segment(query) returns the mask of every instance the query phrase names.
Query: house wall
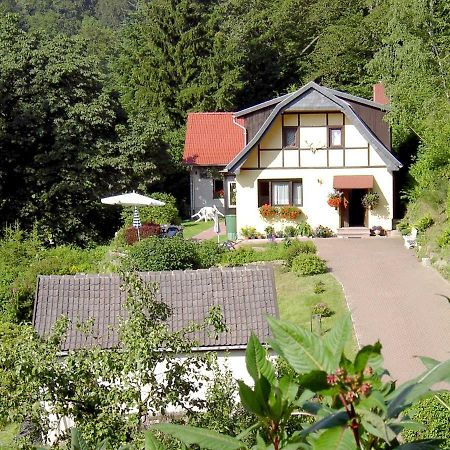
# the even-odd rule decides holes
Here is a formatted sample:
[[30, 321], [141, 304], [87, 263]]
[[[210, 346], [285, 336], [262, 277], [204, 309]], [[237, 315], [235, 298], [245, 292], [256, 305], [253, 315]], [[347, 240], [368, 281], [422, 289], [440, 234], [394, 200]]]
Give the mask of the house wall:
[[195, 166], [191, 168], [190, 176], [191, 198], [191, 215], [196, 213], [203, 207], [207, 206], [211, 207], [215, 205], [220, 212], [224, 213], [224, 198], [214, 199], [213, 196], [213, 178], [205, 178], [201, 176], [202, 171], [206, 171], [206, 167]]
[[[258, 210], [258, 180], [291, 179], [303, 179], [303, 204], [301, 208], [310, 226], [324, 225], [336, 230], [340, 227], [339, 211], [327, 205], [327, 196], [333, 189], [333, 177], [337, 175], [374, 175], [374, 190], [380, 194], [380, 204], [373, 210], [368, 212], [368, 227], [379, 225], [388, 230], [392, 229], [393, 207], [393, 177], [380, 157], [349, 119], [340, 112], [331, 111], [324, 113], [285, 114], [277, 118], [274, 123], [251, 153], [236, 177], [238, 190], [236, 211], [238, 232], [243, 226], [255, 226], [261, 233], [267, 225], [273, 225], [279, 230], [290, 223], [283, 221], [270, 223], [261, 217]], [[299, 124], [296, 148], [282, 148], [282, 126], [295, 126]], [[329, 146], [328, 135], [330, 126], [342, 126], [343, 146], [338, 148]]]

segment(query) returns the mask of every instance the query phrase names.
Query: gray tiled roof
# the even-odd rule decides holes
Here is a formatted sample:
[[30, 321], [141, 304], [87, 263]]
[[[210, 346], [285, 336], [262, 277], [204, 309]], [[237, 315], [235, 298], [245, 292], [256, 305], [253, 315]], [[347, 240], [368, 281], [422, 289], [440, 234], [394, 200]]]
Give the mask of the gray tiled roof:
[[[171, 307], [172, 315], [169, 319], [171, 329], [176, 330], [192, 322], [201, 322], [208, 313], [211, 306], [220, 304], [228, 331], [220, 334], [217, 340], [206, 331], [197, 332], [192, 337], [202, 347], [245, 347], [251, 332], [255, 332], [261, 341], [266, 342], [270, 334], [265, 316], [278, 316], [273, 270], [268, 264], [241, 268], [206, 269], [200, 270], [143, 273], [139, 274], [145, 282], [156, 282], [159, 286], [158, 297]], [[33, 326], [42, 337], [48, 335], [56, 320], [63, 314], [72, 321], [61, 350], [65, 351], [97, 344], [104, 348], [112, 348], [118, 345], [118, 337], [116, 332], [120, 319], [126, 312], [121, 308], [126, 295], [121, 288], [121, 280], [117, 274], [107, 275], [87, 275], [39, 276], [33, 315]], [[94, 319], [92, 334], [82, 333], [76, 326], [77, 322], [82, 323], [89, 319]]]

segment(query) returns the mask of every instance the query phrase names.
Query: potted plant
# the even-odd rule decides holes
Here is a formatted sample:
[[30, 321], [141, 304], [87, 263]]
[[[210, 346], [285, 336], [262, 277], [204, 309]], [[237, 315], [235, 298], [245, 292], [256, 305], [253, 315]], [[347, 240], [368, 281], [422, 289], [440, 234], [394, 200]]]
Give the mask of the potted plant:
[[264, 231], [265, 231], [267, 239], [273, 240], [275, 237], [275, 230], [273, 226], [267, 226]]
[[344, 194], [340, 191], [334, 190], [334, 191], [329, 194], [328, 193], [328, 198], [327, 202], [329, 206], [334, 207], [336, 210], [340, 205], [342, 201], [343, 195]]
[[281, 219], [292, 220], [296, 220], [300, 214], [301, 212], [300, 208], [299, 208], [295, 206], [287, 205], [289, 206], [284, 206], [280, 207], [280, 209], [279, 214]]
[[385, 230], [380, 226], [373, 226], [371, 229], [371, 235], [380, 236], [385, 234]]
[[261, 215], [264, 219], [269, 220], [273, 219], [277, 216], [279, 212], [278, 208], [268, 204], [263, 204], [259, 209], [259, 211]]
[[378, 205], [379, 201], [379, 194], [376, 192], [368, 192], [363, 196], [361, 201], [363, 206], [367, 209], [372, 209], [376, 207]]

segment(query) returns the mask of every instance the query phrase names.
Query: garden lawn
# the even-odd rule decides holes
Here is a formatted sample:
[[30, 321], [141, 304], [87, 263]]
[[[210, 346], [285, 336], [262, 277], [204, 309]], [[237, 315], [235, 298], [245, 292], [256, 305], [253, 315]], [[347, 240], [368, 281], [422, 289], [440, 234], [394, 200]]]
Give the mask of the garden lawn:
[[[331, 317], [322, 318], [322, 332], [326, 332], [344, 315], [348, 313], [347, 305], [342, 287], [332, 275], [328, 273], [309, 276], [300, 276], [288, 271], [284, 266], [274, 265], [274, 269], [278, 304], [280, 318], [294, 323], [310, 329], [311, 311], [313, 306], [318, 303], [326, 303], [334, 313]], [[357, 345], [354, 335], [352, 341], [346, 349], [349, 356], [357, 352]], [[320, 294], [314, 293], [314, 285], [321, 280], [324, 284], [325, 291]]]
[[193, 221], [186, 221], [182, 223], [183, 229], [183, 237], [186, 239], [190, 239], [200, 233], [209, 229], [213, 227], [213, 222], [211, 221], [205, 221], [207, 222], [201, 221], [197, 222]]

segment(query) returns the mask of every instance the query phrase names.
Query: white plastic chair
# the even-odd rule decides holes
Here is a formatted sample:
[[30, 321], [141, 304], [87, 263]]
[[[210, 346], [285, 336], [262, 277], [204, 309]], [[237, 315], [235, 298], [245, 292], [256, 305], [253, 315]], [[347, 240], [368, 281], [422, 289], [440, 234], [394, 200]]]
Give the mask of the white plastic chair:
[[415, 248], [417, 245], [417, 240], [416, 242], [418, 230], [414, 227], [411, 229], [411, 233], [409, 235], [405, 235], [403, 236], [404, 242], [405, 247], [409, 249]]

